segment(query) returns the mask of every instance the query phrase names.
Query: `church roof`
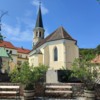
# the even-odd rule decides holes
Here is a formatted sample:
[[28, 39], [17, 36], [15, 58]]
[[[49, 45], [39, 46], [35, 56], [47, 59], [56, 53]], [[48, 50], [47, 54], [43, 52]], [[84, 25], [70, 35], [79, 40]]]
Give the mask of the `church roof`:
[[3, 47], [12, 49], [16, 49], [14, 45], [10, 42], [6, 41], [2, 41], [1, 43], [0, 41], [0, 47]]
[[51, 34], [44, 39], [42, 40], [33, 47], [33, 51], [34, 50], [42, 45], [47, 42], [52, 41], [63, 39], [72, 40], [73, 41], [77, 41], [75, 40], [67, 33], [63, 27], [60, 27], [57, 29]]
[[41, 6], [39, 6], [39, 9], [37, 18], [35, 28], [39, 27], [43, 28], [42, 16], [41, 11]]

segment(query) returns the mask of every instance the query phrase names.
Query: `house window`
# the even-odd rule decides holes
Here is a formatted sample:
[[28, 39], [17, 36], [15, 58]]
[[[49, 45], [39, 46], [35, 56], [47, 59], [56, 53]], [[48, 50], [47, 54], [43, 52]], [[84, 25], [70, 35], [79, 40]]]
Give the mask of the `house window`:
[[19, 56], [17, 57], [22, 58], [22, 55], [20, 54], [17, 55]]
[[9, 53], [12, 54], [12, 50], [11, 49]]
[[21, 65], [23, 63], [21, 61], [17, 61], [17, 65]]
[[58, 61], [58, 50], [56, 46], [54, 49], [54, 61]]
[[5, 51], [8, 53], [8, 50]]

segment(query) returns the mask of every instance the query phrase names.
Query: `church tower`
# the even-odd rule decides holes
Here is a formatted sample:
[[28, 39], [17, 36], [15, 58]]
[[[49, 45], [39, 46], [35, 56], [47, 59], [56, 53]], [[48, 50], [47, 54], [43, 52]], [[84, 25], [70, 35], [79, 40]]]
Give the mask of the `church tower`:
[[35, 27], [33, 31], [34, 31], [33, 45], [34, 46], [35, 45], [43, 39], [44, 39], [44, 33], [45, 31], [43, 27], [42, 17], [41, 10], [41, 5], [39, 5], [38, 15], [37, 18]]

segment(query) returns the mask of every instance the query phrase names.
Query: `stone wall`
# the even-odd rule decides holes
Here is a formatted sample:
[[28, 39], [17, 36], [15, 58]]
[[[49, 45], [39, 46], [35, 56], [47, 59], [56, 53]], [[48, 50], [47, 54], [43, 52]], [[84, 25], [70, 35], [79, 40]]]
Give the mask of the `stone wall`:
[[[35, 96], [38, 97], [43, 97], [44, 96], [45, 98], [45, 85], [48, 84], [53, 84], [57, 85], [55, 84], [65, 85], [69, 85], [70, 87], [70, 84], [73, 88], [73, 97], [78, 97], [83, 96], [84, 90], [84, 85], [81, 83], [48, 83], [44, 84], [40, 83], [42, 84], [37, 83], [35, 89]], [[97, 99], [95, 100], [100, 100], [100, 83], [98, 86], [97, 84], [95, 91], [96, 97]], [[15, 85], [20, 85], [20, 95], [23, 96], [23, 86], [17, 83], [18, 84], [14, 83], [16, 84], [12, 83], [0, 83], [0, 85], [10, 85], [8, 84], [12, 85], [10, 84]]]
[[48, 70], [46, 73], [46, 83], [59, 83], [58, 80], [58, 75], [56, 69], [55, 71], [53, 70]]
[[[70, 84], [73, 88], [73, 91], [72, 89], [73, 93], [73, 97], [79, 97], [84, 96], [84, 85], [81, 83], [46, 83], [48, 84], [58, 84], [65, 85], [65, 84], [70, 86]], [[45, 92], [45, 86], [46, 84], [45, 85], [39, 84], [37, 84], [35, 90], [35, 95], [38, 96], [45, 96], [46, 95]], [[100, 85], [98, 85], [97, 84], [96, 89], [95, 91], [97, 92], [95, 92], [97, 100], [100, 100]], [[62, 97], [63, 97], [63, 96], [62, 95]]]

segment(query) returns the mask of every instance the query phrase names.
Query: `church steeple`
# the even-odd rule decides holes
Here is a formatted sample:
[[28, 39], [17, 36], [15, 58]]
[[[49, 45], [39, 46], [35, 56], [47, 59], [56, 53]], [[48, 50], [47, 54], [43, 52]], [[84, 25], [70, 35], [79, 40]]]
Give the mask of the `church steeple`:
[[38, 16], [37, 17], [35, 28], [38, 27], [44, 28], [43, 27], [42, 17], [41, 10], [41, 3], [39, 6]]
[[44, 39], [44, 33], [45, 31], [43, 27], [42, 15], [41, 10], [41, 4], [40, 2], [39, 7], [37, 18], [36, 23], [34, 30], [34, 34], [33, 43], [33, 47], [35, 45], [43, 39]]

